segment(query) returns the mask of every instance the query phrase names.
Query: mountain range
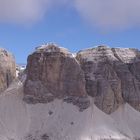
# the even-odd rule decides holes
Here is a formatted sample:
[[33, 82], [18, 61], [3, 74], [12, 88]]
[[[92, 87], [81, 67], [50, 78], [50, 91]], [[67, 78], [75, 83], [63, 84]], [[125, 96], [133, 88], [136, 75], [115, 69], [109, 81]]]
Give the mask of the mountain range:
[[33, 53], [28, 56], [27, 66], [21, 67], [16, 65], [13, 55], [4, 49], [0, 49], [0, 127], [0, 140], [139, 140], [140, 138], [140, 52], [138, 49], [124, 48], [111, 48], [107, 46], [99, 46], [82, 50], [75, 54], [73, 54], [68, 50], [55, 44], [52, 43], [38, 46]]

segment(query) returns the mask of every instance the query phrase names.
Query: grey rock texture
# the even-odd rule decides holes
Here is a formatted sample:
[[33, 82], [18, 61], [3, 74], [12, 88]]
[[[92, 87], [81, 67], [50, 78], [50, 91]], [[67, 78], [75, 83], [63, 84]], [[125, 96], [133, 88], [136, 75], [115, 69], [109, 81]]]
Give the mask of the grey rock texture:
[[54, 44], [49, 44], [40, 47], [36, 49], [36, 51], [28, 57], [27, 72], [27, 78], [25, 82], [24, 89], [24, 91], [25, 95], [24, 100], [29, 103], [36, 103], [40, 102], [41, 103], [45, 103], [51, 101], [55, 98], [62, 98], [68, 96], [72, 96], [81, 97], [86, 96], [85, 83], [84, 73], [81, 68], [78, 62], [68, 50], [64, 48], [61, 48]]
[[116, 110], [119, 106], [121, 104], [125, 102], [129, 103], [131, 105], [136, 109], [140, 111], [140, 53], [137, 49], [117, 48], [110, 48], [106, 46], [98, 46], [98, 47], [85, 50], [81, 51], [77, 54], [77, 59], [80, 63], [82, 68], [85, 73], [86, 85], [86, 90], [88, 94], [94, 98], [96, 106], [105, 112], [109, 114]]
[[88, 95], [92, 96], [97, 107], [103, 111], [109, 114], [113, 112], [122, 104], [126, 102], [128, 103], [136, 109], [140, 111], [140, 53], [137, 49], [121, 48], [110, 48], [106, 46], [99, 46], [95, 48], [86, 49], [77, 53], [76, 58], [67, 49], [59, 47], [54, 44], [49, 44], [38, 47], [35, 52], [28, 57], [28, 62], [26, 71], [27, 77], [24, 86], [24, 100], [28, 103], [46, 103], [51, 101], [57, 98], [63, 98], [65, 102], [72, 103], [77, 106], [82, 110], [87, 108], [90, 104], [89, 100], [85, 98]]
[[11, 83], [15, 78], [16, 76], [16, 66], [15, 61], [13, 55], [8, 52], [4, 49], [0, 48], [0, 93], [6, 89]]
[[75, 105], [79, 107], [79, 111], [81, 112], [88, 108], [90, 105], [90, 100], [88, 98], [82, 97], [66, 96], [68, 97], [65, 97], [63, 101], [69, 103], [73, 103], [71, 104]]

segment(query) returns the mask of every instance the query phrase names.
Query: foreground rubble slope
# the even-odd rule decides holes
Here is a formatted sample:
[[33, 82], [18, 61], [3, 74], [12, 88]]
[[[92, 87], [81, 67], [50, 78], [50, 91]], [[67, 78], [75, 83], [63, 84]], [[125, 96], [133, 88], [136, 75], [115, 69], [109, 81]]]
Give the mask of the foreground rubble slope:
[[[0, 140], [42, 140], [96, 140], [105, 139], [112, 140], [110, 139], [129, 140], [133, 140], [140, 137], [139, 131], [140, 127], [139, 123], [140, 121], [140, 114], [138, 111], [134, 111], [134, 109], [127, 104], [126, 104], [119, 108], [114, 114], [108, 115], [103, 112], [96, 107], [92, 98], [91, 99], [91, 104], [89, 108], [81, 112], [80, 112], [78, 107], [72, 104], [67, 103], [60, 99], [56, 99], [50, 103], [44, 104], [40, 103], [36, 104], [28, 104], [22, 100], [23, 96], [23, 88], [20, 82], [12, 85], [9, 89], [5, 91], [5, 94], [0, 97], [0, 112], [4, 112], [0, 114]], [[123, 109], [123, 113], [122, 111], [121, 107]]]

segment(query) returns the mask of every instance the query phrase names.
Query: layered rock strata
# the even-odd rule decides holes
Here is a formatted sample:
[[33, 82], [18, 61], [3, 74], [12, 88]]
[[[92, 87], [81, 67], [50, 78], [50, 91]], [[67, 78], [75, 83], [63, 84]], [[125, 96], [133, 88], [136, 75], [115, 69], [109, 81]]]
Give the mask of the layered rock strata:
[[29, 103], [46, 103], [56, 98], [63, 98], [67, 102], [75, 104], [79, 106], [83, 105], [81, 110], [88, 107], [90, 103], [84, 98], [88, 95], [94, 98], [94, 102], [98, 108], [105, 112], [109, 114], [113, 112], [122, 104], [126, 102], [128, 103], [136, 109], [140, 111], [140, 53], [137, 49], [117, 48], [110, 48], [106, 46], [100, 46], [84, 50], [77, 53], [76, 57], [66, 49], [58, 46], [54, 44], [49, 44], [38, 47], [35, 52], [28, 57], [27, 74], [27, 78], [25, 82], [24, 89], [24, 100]]
[[84, 73], [79, 64], [72, 54], [66, 49], [65, 48], [61, 48], [54, 44], [48, 44], [50, 45], [45, 45], [38, 48], [37, 48], [35, 52], [28, 57], [27, 72], [27, 78], [25, 82], [24, 89], [25, 95], [24, 100], [29, 103], [39, 103], [37, 102], [44, 103], [48, 102], [56, 98], [64, 98], [68, 96], [73, 98], [77, 97], [81, 98], [86, 96], [85, 83]]
[[140, 110], [140, 53], [137, 49], [117, 48], [110, 48], [106, 46], [98, 46], [98, 47], [85, 50], [81, 51], [77, 54], [77, 58], [81, 65], [81, 67], [85, 73], [86, 85], [86, 90], [89, 95], [93, 97], [94, 97], [95, 103], [100, 109], [109, 114], [115, 111], [121, 104], [126, 102], [133, 106], [135, 109]]

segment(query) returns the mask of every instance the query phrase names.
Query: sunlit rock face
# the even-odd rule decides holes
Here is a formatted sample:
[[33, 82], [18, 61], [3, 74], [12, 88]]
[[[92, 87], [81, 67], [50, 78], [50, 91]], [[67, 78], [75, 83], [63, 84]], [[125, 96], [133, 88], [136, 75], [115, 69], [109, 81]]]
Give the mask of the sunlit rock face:
[[139, 51], [135, 49], [119, 48], [110, 48], [106, 46], [98, 46], [98, 47], [85, 50], [81, 51], [77, 54], [77, 58], [81, 65], [81, 67], [85, 73], [86, 85], [86, 90], [89, 95], [93, 97], [94, 97], [96, 106], [98, 107], [105, 112], [110, 114], [111, 113], [115, 111], [122, 103], [127, 102], [131, 105], [136, 109], [140, 110], [140, 105], [139, 107], [140, 101], [140, 53]]
[[9, 53], [9, 52], [4, 49], [0, 48], [0, 93], [6, 89], [11, 83], [15, 78], [16, 76], [16, 68], [15, 61], [13, 55]]
[[27, 78], [25, 82], [24, 88], [25, 98], [24, 98], [27, 102], [31, 103], [39, 103], [37, 102], [45, 103], [50, 101], [54, 99], [55, 98], [62, 98], [67, 96], [82, 97], [86, 96], [85, 83], [84, 73], [76, 59], [74, 57], [67, 49], [56, 46], [58, 45], [52, 44], [46, 44], [48, 45], [41, 46], [37, 48], [35, 52], [28, 57], [27, 72]]
[[128, 103], [136, 109], [140, 111], [140, 53], [137, 49], [121, 48], [110, 48], [106, 46], [100, 46], [80, 51], [76, 55], [76, 57], [66, 49], [58, 46], [55, 44], [47, 44], [36, 48], [36, 51], [28, 57], [28, 62], [26, 71], [27, 73], [27, 78], [24, 85], [24, 100], [29, 103], [46, 103], [51, 101], [55, 98], [64, 98], [64, 101], [68, 102], [72, 102], [74, 104], [78, 104], [79, 107], [83, 103], [82, 108], [86, 108], [89, 106], [89, 102], [85, 101], [85, 97], [88, 95], [93, 97], [95, 105], [100, 109], [106, 113], [109, 114], [113, 112], [122, 104], [126, 102]]

